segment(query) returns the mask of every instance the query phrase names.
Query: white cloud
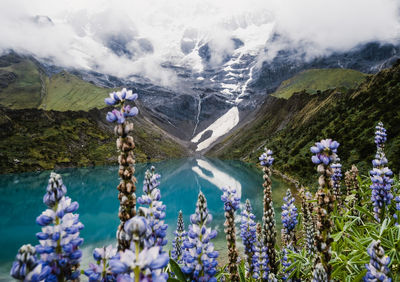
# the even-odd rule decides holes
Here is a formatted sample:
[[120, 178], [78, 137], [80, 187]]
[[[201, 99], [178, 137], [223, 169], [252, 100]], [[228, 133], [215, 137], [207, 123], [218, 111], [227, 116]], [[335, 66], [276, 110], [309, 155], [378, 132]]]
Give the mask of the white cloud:
[[[135, 74], [141, 74], [161, 84], [170, 84], [174, 82], [174, 74], [159, 65], [165, 61], [193, 63], [192, 67], [201, 70], [196, 48], [192, 54], [184, 54], [181, 49], [181, 42], [184, 34], [193, 36], [185, 41], [193, 40], [193, 46], [199, 47], [199, 43], [210, 42], [212, 64], [220, 63], [224, 55], [232, 51], [233, 47], [231, 37], [239, 37], [249, 49], [260, 48], [275, 31], [289, 37], [292, 48], [305, 41], [311, 44], [307, 52], [312, 55], [323, 54], [330, 51], [350, 49], [360, 43], [375, 40], [389, 42], [399, 40], [399, 0], [339, 0], [333, 1], [311, 0], [252, 0], [248, 1], [218, 0], [149, 0], [145, 1], [133, 0], [105, 1], [54, 0], [15, 0], [3, 3], [0, 12], [0, 50], [14, 49], [19, 52], [30, 53], [38, 57], [51, 59], [57, 64], [67, 67], [94, 69], [98, 71], [123, 77]], [[129, 54], [116, 55], [106, 45], [110, 42], [110, 38], [116, 38], [126, 43], [125, 47]], [[47, 15], [54, 24], [35, 24], [32, 18], [38, 15]], [[272, 46], [266, 46], [270, 49], [269, 57], [273, 56], [275, 51], [289, 43], [279, 42]]]

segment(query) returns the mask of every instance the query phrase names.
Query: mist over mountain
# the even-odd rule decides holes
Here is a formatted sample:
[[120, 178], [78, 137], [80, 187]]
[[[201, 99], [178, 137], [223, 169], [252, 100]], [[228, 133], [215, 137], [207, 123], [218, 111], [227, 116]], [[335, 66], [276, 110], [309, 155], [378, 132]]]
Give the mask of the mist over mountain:
[[194, 1], [188, 2], [177, 0], [167, 3], [153, 0], [145, 3], [136, 1], [98, 2], [88, 1], [84, 3], [64, 1], [57, 5], [50, 1], [35, 2], [17, 1], [10, 3], [1, 11], [0, 30], [2, 37], [0, 49], [5, 55], [11, 50], [19, 54], [32, 57], [48, 78], [65, 70], [86, 81], [101, 87], [116, 88], [124, 86], [136, 90], [154, 122], [180, 139], [193, 142], [192, 150], [204, 151], [213, 143], [251, 117], [268, 95], [274, 92], [282, 82], [305, 70], [319, 68], [331, 68], [352, 69], [367, 73], [374, 73], [389, 66], [399, 57], [400, 5], [397, 1], [339, 1], [321, 4], [318, 0], [296, 1], [226, 1]]

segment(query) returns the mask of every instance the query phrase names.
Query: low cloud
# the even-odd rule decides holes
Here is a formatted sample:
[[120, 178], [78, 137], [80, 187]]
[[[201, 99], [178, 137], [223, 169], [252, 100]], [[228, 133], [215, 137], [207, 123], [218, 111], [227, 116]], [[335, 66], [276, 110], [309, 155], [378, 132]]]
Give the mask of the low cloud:
[[[50, 60], [55, 64], [67, 67], [93, 70], [122, 77], [128, 77], [132, 75], [142, 75], [161, 85], [172, 85], [176, 80], [174, 73], [160, 66], [167, 61], [177, 64], [188, 64], [195, 71], [200, 71], [201, 58], [197, 54], [200, 45], [208, 42], [211, 50], [211, 63], [216, 66], [223, 61], [223, 57], [234, 50], [233, 38], [239, 38], [250, 52], [257, 52], [267, 47], [268, 52], [261, 57], [270, 60], [281, 48], [307, 48], [303, 51], [310, 57], [324, 55], [330, 52], [347, 50], [368, 41], [398, 42], [400, 31], [399, 11], [400, 3], [395, 0], [340, 0], [332, 1], [310, 0], [256, 0], [244, 1], [182, 0], [112, 1], [45, 0], [41, 1], [15, 0], [3, 4], [0, 13], [0, 50], [4, 52], [11, 49], [21, 53], [32, 54], [39, 58]], [[284, 40], [270, 41], [272, 34], [280, 34]]]

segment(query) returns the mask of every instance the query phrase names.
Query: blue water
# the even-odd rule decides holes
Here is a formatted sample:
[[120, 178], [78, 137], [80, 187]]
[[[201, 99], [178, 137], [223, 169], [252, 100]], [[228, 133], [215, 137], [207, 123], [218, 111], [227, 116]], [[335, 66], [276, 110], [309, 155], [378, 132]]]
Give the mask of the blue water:
[[[179, 210], [183, 211], [186, 227], [189, 222], [189, 216], [194, 212], [198, 193], [200, 189], [206, 196], [209, 209], [214, 218], [212, 226], [218, 230], [219, 234], [215, 241], [216, 247], [221, 253], [221, 260], [225, 254], [225, 244], [223, 230], [224, 215], [220, 188], [224, 186], [234, 186], [241, 194], [243, 204], [248, 197], [252, 204], [257, 220], [261, 221], [263, 192], [262, 185], [262, 175], [259, 170], [245, 163], [238, 161], [224, 161], [216, 159], [206, 159], [186, 158], [188, 159], [172, 160], [151, 164], [137, 164], [135, 174], [138, 180], [137, 187], [137, 194], [141, 196], [144, 171], [154, 165], [162, 177], [160, 188], [163, 202], [167, 205], [166, 215], [166, 222], [169, 226], [168, 231], [169, 243], [176, 225], [176, 220]], [[81, 233], [84, 240], [83, 251], [84, 255], [83, 266], [90, 260], [93, 248], [102, 246], [106, 244], [115, 243], [115, 232], [119, 223], [118, 212], [117, 186], [119, 182], [116, 165], [90, 168], [75, 168], [58, 170], [68, 190], [67, 195], [80, 204], [79, 211], [81, 221], [85, 226]], [[45, 191], [50, 171], [30, 173], [0, 175], [0, 236], [0, 280], [6, 281], [11, 264], [20, 246], [27, 243], [34, 245], [38, 243], [35, 234], [41, 230], [35, 222], [36, 217], [46, 208], [42, 201]], [[289, 187], [286, 183], [277, 178], [273, 178], [272, 190], [277, 222], [280, 223], [280, 208], [284, 194]]]

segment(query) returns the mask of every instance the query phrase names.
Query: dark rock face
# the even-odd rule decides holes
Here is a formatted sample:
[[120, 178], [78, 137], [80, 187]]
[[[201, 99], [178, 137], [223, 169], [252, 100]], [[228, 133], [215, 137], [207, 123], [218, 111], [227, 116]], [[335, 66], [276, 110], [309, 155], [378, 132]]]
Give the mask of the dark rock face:
[[111, 50], [118, 56], [126, 56], [130, 58], [137, 57], [154, 52], [154, 48], [152, 44], [148, 39], [144, 38], [135, 38], [131, 36], [128, 36], [124, 34], [117, 35], [110, 35], [105, 41], [106, 46]]
[[0, 67], [7, 67], [13, 64], [15, 64], [21, 62], [21, 57], [15, 53], [13, 52], [12, 52], [8, 54], [3, 56], [0, 56]]
[[199, 51], [199, 55], [205, 62], [209, 62], [211, 58], [211, 50], [208, 43], [200, 47], [198, 53]]
[[7, 88], [9, 84], [10, 84], [16, 81], [17, 77], [17, 75], [16, 74], [12, 72], [8, 72], [6, 71], [0, 70], [0, 89], [3, 88]]
[[211, 136], [213, 132], [212, 130], [207, 130], [207, 131], [203, 133], [201, 137], [197, 143], [201, 143], [202, 142], [210, 137], [211, 137]]

